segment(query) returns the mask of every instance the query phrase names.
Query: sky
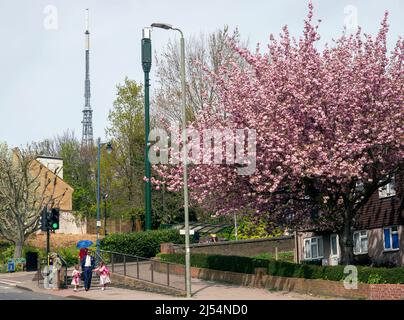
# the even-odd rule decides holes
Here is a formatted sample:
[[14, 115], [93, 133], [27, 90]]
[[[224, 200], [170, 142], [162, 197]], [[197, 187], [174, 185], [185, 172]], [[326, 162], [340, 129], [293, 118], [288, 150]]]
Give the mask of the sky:
[[[242, 40], [248, 40], [252, 49], [258, 43], [267, 44], [270, 33], [278, 35], [284, 25], [288, 25], [292, 35], [299, 36], [303, 29], [303, 21], [307, 14], [307, 0], [147, 0], [0, 0], [0, 141], [5, 141], [11, 147], [22, 146], [28, 143], [54, 137], [68, 130], [74, 131], [75, 135], [81, 139], [82, 131], [82, 111], [84, 104], [85, 53], [84, 49], [85, 9], [90, 8], [91, 56], [90, 65], [94, 136], [104, 139], [108, 113], [116, 96], [116, 85], [123, 82], [126, 76], [138, 82], [143, 82], [143, 73], [141, 65], [141, 41], [142, 29], [154, 22], [169, 23], [182, 29], [186, 37], [213, 32], [227, 24], [233, 30], [238, 27]], [[314, 18], [322, 20], [320, 27], [321, 45], [340, 35], [345, 24], [349, 32], [354, 32], [356, 25], [361, 26], [364, 32], [376, 35], [385, 11], [389, 11], [390, 32], [388, 39], [390, 50], [399, 36], [403, 36], [404, 0], [314, 0], [315, 13]], [[176, 32], [157, 29], [152, 32], [152, 43], [154, 54], [158, 55], [162, 53], [167, 42], [177, 36]], [[152, 90], [155, 89], [155, 65], [151, 72]]]

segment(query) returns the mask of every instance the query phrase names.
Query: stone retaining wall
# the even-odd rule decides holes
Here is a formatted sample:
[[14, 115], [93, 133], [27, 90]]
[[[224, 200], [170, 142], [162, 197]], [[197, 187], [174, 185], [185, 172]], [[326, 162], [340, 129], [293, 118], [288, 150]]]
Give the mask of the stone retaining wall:
[[[178, 289], [157, 284], [158, 283], [153, 283], [146, 281], [142, 281], [142, 280], [114, 273], [111, 273], [111, 280], [113, 284], [119, 286], [128, 287], [134, 289], [165, 294], [177, 296], [186, 296], [186, 291]], [[160, 263], [155, 264], [160, 266]]]

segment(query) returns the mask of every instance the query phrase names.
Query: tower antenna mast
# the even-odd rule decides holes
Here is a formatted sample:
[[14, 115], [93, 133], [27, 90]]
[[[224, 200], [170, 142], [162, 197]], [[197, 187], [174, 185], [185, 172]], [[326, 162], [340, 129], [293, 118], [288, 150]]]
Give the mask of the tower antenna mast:
[[82, 125], [83, 123], [82, 136], [82, 146], [89, 146], [94, 144], [93, 138], [92, 111], [90, 100], [91, 96], [90, 83], [90, 43], [89, 20], [89, 9], [86, 9], [85, 22], [86, 31], [85, 32], [85, 62], [86, 66], [85, 71], [85, 93], [84, 95], [85, 99], [85, 103], [83, 111], [83, 118]]

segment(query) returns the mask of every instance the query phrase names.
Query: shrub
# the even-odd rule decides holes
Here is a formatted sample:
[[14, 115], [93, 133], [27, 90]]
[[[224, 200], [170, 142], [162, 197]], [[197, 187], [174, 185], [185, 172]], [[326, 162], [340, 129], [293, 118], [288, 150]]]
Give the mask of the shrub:
[[383, 283], [381, 275], [377, 274], [371, 274], [368, 279], [368, 283], [371, 284], [378, 284]]
[[[288, 251], [284, 252], [279, 252], [278, 255], [278, 260], [281, 261], [286, 261], [293, 262], [294, 260], [294, 252], [292, 251]], [[271, 253], [264, 253], [260, 254], [252, 257], [254, 257], [254, 258], [270, 260], [275, 260], [275, 255]]]
[[178, 230], [170, 229], [166, 230], [156, 230], [141, 232], [109, 235], [101, 240], [100, 245], [103, 250], [133, 255], [147, 258], [154, 257], [160, 250], [160, 244], [168, 242], [177, 244], [184, 243], [185, 238], [180, 234]]
[[[243, 273], [254, 273], [254, 268], [266, 268], [269, 260], [262, 259], [238, 256], [225, 256], [219, 255], [197, 254], [191, 254], [191, 265], [197, 267], [212, 269], [216, 270], [236, 272]], [[185, 256], [182, 254], [159, 254], [158, 256], [163, 260], [175, 263], [181, 264], [185, 264]]]
[[0, 240], [0, 252], [12, 245], [12, 243], [8, 241], [4, 240]]
[[78, 249], [75, 247], [71, 247], [69, 248], [63, 248], [59, 249], [58, 253], [65, 262], [66, 263], [68, 267], [74, 266], [74, 265], [79, 263], [78, 259], [79, 255], [79, 249]]
[[[254, 273], [254, 268], [263, 267], [268, 269], [268, 275], [285, 277], [315, 279], [321, 279], [335, 281], [341, 281], [349, 274], [344, 274], [344, 270], [345, 266], [320, 266], [312, 264], [296, 264], [284, 261], [278, 261], [246, 257], [199, 254], [191, 254], [191, 265], [195, 267], [206, 268], [215, 270], [228, 271], [251, 274]], [[363, 266], [357, 266], [358, 272], [358, 281], [364, 283], [381, 283], [404, 284], [404, 267], [390, 268], [378, 268]], [[160, 254], [159, 256], [162, 260], [175, 263], [184, 264], [185, 259], [183, 254]]]
[[5, 264], [7, 263], [10, 258], [13, 258], [14, 254], [14, 245], [10, 244], [9, 246], [5, 247], [4, 246], [0, 252], [0, 263]]

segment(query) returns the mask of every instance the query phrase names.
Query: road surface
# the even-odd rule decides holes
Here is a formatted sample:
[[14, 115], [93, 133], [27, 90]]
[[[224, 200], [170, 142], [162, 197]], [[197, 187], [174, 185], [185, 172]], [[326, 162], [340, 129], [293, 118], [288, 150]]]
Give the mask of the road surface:
[[68, 300], [65, 298], [47, 294], [38, 293], [18, 288], [15, 286], [19, 282], [8, 280], [0, 280], [0, 300]]

